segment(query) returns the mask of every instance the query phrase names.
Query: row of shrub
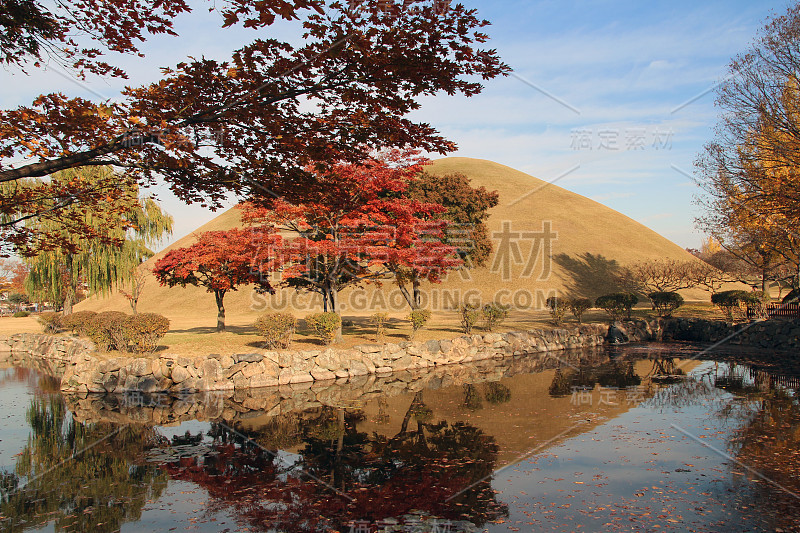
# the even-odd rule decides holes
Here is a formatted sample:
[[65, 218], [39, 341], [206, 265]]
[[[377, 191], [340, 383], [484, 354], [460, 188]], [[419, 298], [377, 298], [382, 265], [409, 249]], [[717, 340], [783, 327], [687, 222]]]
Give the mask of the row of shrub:
[[459, 308], [462, 332], [470, 335], [480, 320], [485, 331], [492, 332], [498, 326], [508, 317], [510, 310], [510, 306], [495, 302], [491, 302], [482, 306], [472, 303], [464, 303]]
[[[558, 326], [562, 323], [567, 310], [571, 311], [580, 324], [582, 314], [587, 310], [593, 307], [603, 309], [615, 320], [624, 317], [630, 319], [632, 309], [639, 301], [637, 295], [630, 293], [613, 293], [598, 297], [593, 304], [588, 298], [565, 298], [551, 297], [546, 300], [546, 304], [549, 310], [554, 323]], [[769, 295], [761, 291], [730, 290], [713, 294], [710, 301], [723, 312], [729, 320], [746, 319], [751, 317], [760, 318], [766, 317], [766, 305], [770, 300]], [[676, 292], [664, 292], [651, 292], [648, 297], [652, 304], [652, 308], [661, 317], [670, 317], [674, 311], [684, 304], [684, 298]]]
[[[265, 346], [269, 349], [288, 349], [297, 330], [298, 320], [290, 313], [275, 312], [263, 314], [255, 321], [254, 326], [259, 335], [264, 338]], [[337, 333], [343, 325], [341, 318], [336, 312], [322, 312], [306, 316], [305, 321], [308, 328], [322, 340], [324, 344], [328, 345], [334, 342]], [[431, 315], [430, 311], [418, 309], [411, 312], [408, 317], [412, 326], [411, 339], [427, 323]], [[376, 327], [376, 337], [379, 342], [384, 338], [389, 318], [388, 313], [376, 313], [370, 317], [370, 323]]]
[[[614, 320], [620, 319], [624, 317], [630, 319], [633, 307], [638, 303], [639, 299], [635, 294], [622, 292], [599, 296], [593, 303], [589, 298], [577, 297], [551, 297], [545, 300], [554, 324], [561, 325], [568, 310], [572, 313], [579, 323], [581, 323], [583, 314], [590, 309], [597, 308], [604, 310]], [[655, 292], [648, 295], [654, 311], [661, 317], [669, 317], [678, 308], [684, 304], [684, 298], [676, 292]]]
[[[263, 314], [255, 321], [254, 326], [259, 335], [264, 337], [265, 345], [268, 349], [288, 349], [297, 330], [298, 321], [292, 314], [277, 312]], [[341, 318], [338, 314], [331, 312], [310, 314], [305, 318], [306, 324], [313, 332], [321, 338], [326, 345], [333, 342], [342, 324]]]
[[66, 316], [53, 312], [42, 313], [39, 317], [39, 321], [46, 333], [56, 333], [67, 331], [90, 338], [100, 351], [118, 350], [139, 353], [152, 353], [157, 347], [159, 342], [169, 330], [169, 320], [164, 316], [153, 313], [142, 313], [131, 315], [116, 311], [109, 311], [98, 313], [91, 311], [79, 311]]

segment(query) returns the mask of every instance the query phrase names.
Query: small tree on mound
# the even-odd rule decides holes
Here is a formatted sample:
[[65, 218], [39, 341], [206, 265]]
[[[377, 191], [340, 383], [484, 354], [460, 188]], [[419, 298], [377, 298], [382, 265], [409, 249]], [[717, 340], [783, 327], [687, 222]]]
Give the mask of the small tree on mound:
[[370, 323], [376, 326], [376, 341], [379, 342], [383, 341], [385, 337], [386, 325], [389, 320], [389, 314], [382, 312], [377, 312], [370, 317]]
[[408, 317], [411, 322], [412, 326], [412, 332], [409, 339], [413, 340], [414, 339], [418, 331], [424, 327], [429, 320], [431, 316], [430, 310], [424, 309], [415, 309], [411, 311]]
[[653, 308], [660, 317], [669, 317], [672, 315], [673, 311], [683, 305], [684, 301], [683, 297], [676, 292], [653, 292], [647, 296], [651, 300]]
[[461, 320], [462, 331], [466, 334], [471, 334], [481, 315], [481, 310], [479, 305], [470, 303], [464, 303], [459, 308], [459, 312]]
[[253, 284], [258, 292], [274, 292], [266, 276], [281, 263], [276, 254], [282, 240], [271, 228], [263, 227], [243, 229], [236, 228], [228, 231], [211, 231], [200, 234], [196, 243], [188, 247], [172, 250], [156, 262], [153, 273], [162, 285], [174, 286], [179, 285], [183, 287], [189, 285], [202, 286], [215, 295], [218, 312], [217, 325], [217, 332], [225, 331], [225, 319], [224, 296], [229, 291], [236, 291], [240, 285]]
[[614, 293], [598, 297], [595, 302], [595, 306], [602, 309], [608, 313], [614, 321], [625, 316], [630, 319], [633, 306], [638, 302], [638, 298], [635, 294], [629, 293]]
[[579, 324], [582, 323], [582, 316], [585, 312], [593, 307], [593, 303], [590, 299], [586, 298], [578, 297], [568, 298], [568, 305], [572, 314], [577, 320]]

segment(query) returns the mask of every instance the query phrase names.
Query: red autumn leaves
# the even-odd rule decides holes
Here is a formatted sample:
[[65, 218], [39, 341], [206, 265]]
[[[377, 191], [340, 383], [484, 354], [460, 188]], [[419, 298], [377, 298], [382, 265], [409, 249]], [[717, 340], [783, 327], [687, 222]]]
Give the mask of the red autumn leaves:
[[225, 317], [222, 302], [225, 293], [244, 284], [255, 284], [260, 291], [273, 291], [269, 275], [280, 270], [284, 281], [291, 286], [320, 293], [331, 310], [337, 310], [336, 297], [339, 291], [349, 286], [389, 279], [399, 283], [425, 280], [438, 283], [447, 271], [462, 266], [456, 247], [443, 242], [449, 223], [437, 216], [445, 211], [441, 205], [412, 198], [407, 194], [409, 185], [421, 171], [424, 161], [411, 152], [390, 151], [358, 164], [339, 163], [316, 175], [316, 187], [297, 190], [278, 199], [268, 198], [242, 205], [244, 222], [250, 227], [222, 232], [210, 232], [199, 235], [197, 243], [189, 247], [171, 251], [155, 264], [154, 272], [161, 283], [173, 286], [190, 284], [203, 286], [216, 295], [221, 317]]

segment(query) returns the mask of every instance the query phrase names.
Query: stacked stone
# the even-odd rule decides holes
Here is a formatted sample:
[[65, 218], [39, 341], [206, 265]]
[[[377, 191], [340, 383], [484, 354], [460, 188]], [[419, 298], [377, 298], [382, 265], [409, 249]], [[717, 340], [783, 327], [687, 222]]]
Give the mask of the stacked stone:
[[323, 406], [354, 408], [381, 397], [390, 397], [417, 392], [424, 389], [435, 390], [456, 386], [494, 382], [520, 374], [528, 374], [558, 367], [566, 362], [576, 365], [591, 360], [605, 360], [602, 349], [592, 348], [560, 354], [537, 353], [520, 357], [485, 360], [431, 369], [398, 371], [385, 376], [374, 374], [324, 381], [296, 383], [266, 388], [247, 388], [190, 394], [126, 392], [122, 394], [65, 393], [66, 402], [77, 420], [83, 422], [112, 422], [120, 424], [138, 423], [167, 426], [190, 420], [221, 420], [231, 424], [255, 417], [268, 418], [300, 412]]
[[664, 340], [675, 340], [701, 342], [718, 342], [726, 339], [729, 344], [759, 347], [777, 350], [796, 351], [800, 346], [800, 320], [786, 320], [776, 319], [744, 324], [737, 324], [699, 319], [671, 319], [664, 324]]
[[603, 345], [607, 326], [595, 324], [572, 329], [532, 330], [522, 332], [478, 334], [439, 341], [368, 344], [345, 350], [338, 349], [268, 352], [231, 355], [206, 355], [191, 357], [167, 354], [156, 358], [140, 358], [120, 357], [104, 359], [93, 354], [93, 344], [80, 339], [27, 334], [14, 336], [5, 342], [13, 353], [26, 353], [42, 359], [59, 361], [63, 364], [62, 391], [109, 393], [143, 392], [192, 393], [202, 391], [225, 391], [355, 378], [370, 375], [383, 376], [402, 371], [412, 371], [492, 359], [499, 359], [531, 353], [542, 353]]
[[576, 330], [556, 329], [466, 336], [444, 341], [410, 342], [362, 345], [348, 350], [327, 349], [323, 350], [269, 352], [232, 355], [212, 355], [192, 357], [165, 355], [157, 359], [139, 358], [114, 358], [102, 361], [90, 356], [77, 357], [62, 379], [62, 390], [82, 392], [103, 392], [124, 393], [128, 391], [184, 393], [246, 389], [342, 379], [371, 375], [381, 376], [405, 370], [417, 370], [532, 353], [540, 353], [601, 345], [603, 341], [605, 327], [589, 325]]

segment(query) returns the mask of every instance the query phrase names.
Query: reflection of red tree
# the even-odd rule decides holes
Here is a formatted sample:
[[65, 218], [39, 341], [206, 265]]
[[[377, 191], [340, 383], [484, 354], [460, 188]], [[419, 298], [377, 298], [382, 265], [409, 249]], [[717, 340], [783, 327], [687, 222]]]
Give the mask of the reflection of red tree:
[[[373, 523], [417, 510], [434, 517], [482, 522], [506, 514], [505, 507], [497, 502], [489, 480], [479, 480], [492, 471], [496, 450], [492, 439], [473, 428], [448, 428], [440, 426], [429, 435], [430, 442], [420, 439], [422, 428], [388, 440], [384, 438], [367, 439], [365, 434], [348, 430], [337, 453], [335, 442], [310, 439], [299, 465], [285, 470], [276, 467], [270, 453], [254, 446], [214, 445], [215, 454], [203, 460], [185, 459], [164, 467], [172, 478], [193, 482], [205, 489], [214, 500], [211, 509], [233, 511], [240, 521], [260, 530], [275, 529], [290, 532], [298, 532], [344, 528], [348, 522], [366, 520]], [[448, 450], [443, 445], [452, 445], [465, 433], [472, 444], [487, 445], [467, 453], [456, 446]], [[458, 493], [472, 484], [476, 485], [462, 494]], [[312, 472], [316, 480], [306, 473]]]
[[[399, 516], [414, 510], [422, 510], [432, 515], [455, 519], [468, 518], [468, 510], [462, 511], [445, 501], [468, 484], [466, 480], [458, 476], [440, 477], [441, 472], [414, 472], [399, 476], [380, 486], [357, 484], [341, 495], [315, 480], [291, 475], [282, 480], [277, 477], [274, 467], [267, 470], [233, 474], [210, 473], [204, 464], [199, 463], [194, 459], [183, 459], [165, 467], [171, 478], [194, 482], [205, 489], [216, 501], [212, 508], [218, 510], [232, 505], [237, 516], [251, 526], [292, 532], [311, 531], [328, 526], [341, 526], [352, 520], [367, 520], [374, 522], [387, 518]], [[234, 456], [220, 454], [219, 459]]]

